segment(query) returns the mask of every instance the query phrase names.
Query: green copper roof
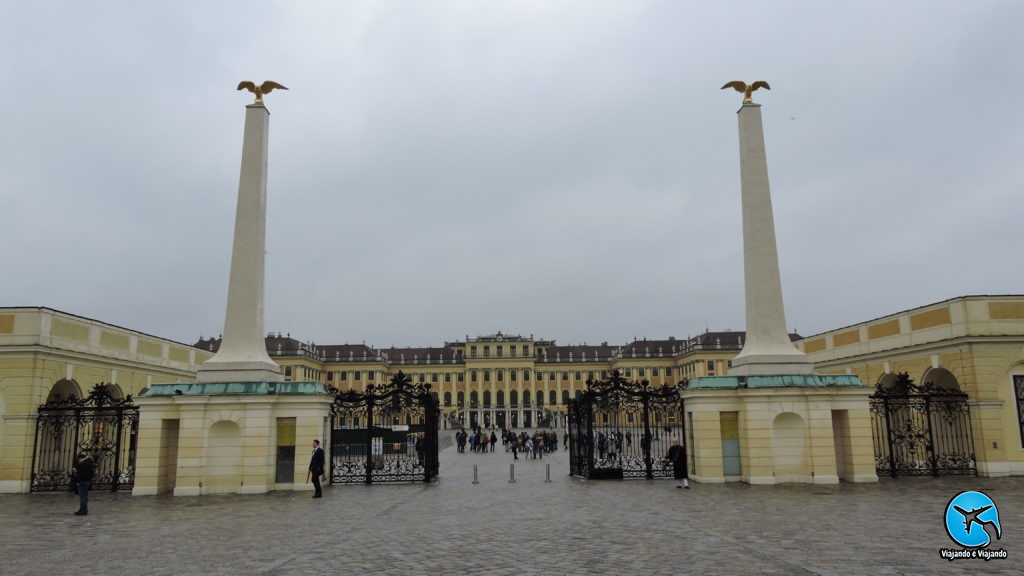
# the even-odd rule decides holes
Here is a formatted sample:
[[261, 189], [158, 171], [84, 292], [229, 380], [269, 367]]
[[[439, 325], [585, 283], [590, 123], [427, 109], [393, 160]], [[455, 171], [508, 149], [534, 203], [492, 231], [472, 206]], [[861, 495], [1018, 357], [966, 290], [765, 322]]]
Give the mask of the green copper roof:
[[312, 382], [217, 382], [213, 383], [179, 383], [157, 384], [153, 385], [139, 397], [165, 397], [178, 395], [185, 396], [231, 395], [314, 395], [327, 393], [323, 384]]
[[745, 377], [717, 376], [695, 378], [688, 381], [688, 389], [718, 389], [741, 388], [779, 388], [783, 387], [802, 388], [839, 387], [865, 387], [856, 375], [831, 375], [801, 374], [794, 375], [752, 376]]

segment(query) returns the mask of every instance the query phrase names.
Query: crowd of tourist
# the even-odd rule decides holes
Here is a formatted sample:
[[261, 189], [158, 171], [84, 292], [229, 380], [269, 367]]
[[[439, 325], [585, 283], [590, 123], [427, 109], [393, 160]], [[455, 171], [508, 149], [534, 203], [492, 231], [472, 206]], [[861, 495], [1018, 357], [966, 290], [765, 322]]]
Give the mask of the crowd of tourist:
[[[531, 458], [538, 459], [543, 458], [543, 454], [558, 451], [558, 436], [557, 432], [539, 430], [531, 434], [525, 431], [517, 433], [506, 428], [501, 430], [499, 435], [497, 429], [493, 428], [489, 430], [481, 427], [475, 427], [468, 432], [464, 427], [455, 433], [455, 441], [458, 452], [465, 453], [468, 448], [470, 452], [479, 453], [494, 452], [499, 441], [502, 445], [505, 452], [511, 453], [514, 459], [519, 460], [519, 454], [523, 454], [525, 458]], [[568, 439], [567, 433], [564, 438], [567, 445]]]

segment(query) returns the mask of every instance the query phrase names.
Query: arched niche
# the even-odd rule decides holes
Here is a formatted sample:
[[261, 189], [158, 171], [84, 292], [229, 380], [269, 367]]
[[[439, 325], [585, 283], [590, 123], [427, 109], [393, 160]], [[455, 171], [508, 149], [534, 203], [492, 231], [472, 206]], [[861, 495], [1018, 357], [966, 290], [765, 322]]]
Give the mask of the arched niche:
[[925, 371], [920, 381], [922, 386], [926, 386], [930, 384], [936, 388], [945, 390], [956, 391], [961, 390], [958, 380], [949, 370], [940, 367], [938, 368], [930, 368]]
[[772, 426], [772, 443], [774, 463], [774, 470], [776, 478], [782, 481], [795, 481], [810, 476], [805, 420], [799, 415], [792, 412], [784, 412], [779, 414], [774, 418]]
[[224, 493], [237, 493], [240, 488], [242, 472], [242, 457], [241, 434], [239, 425], [232, 421], [223, 420], [215, 423], [209, 428], [207, 442], [205, 475], [206, 483], [202, 492], [209, 494]]
[[46, 403], [66, 401], [72, 398], [82, 399], [83, 395], [80, 387], [76, 381], [72, 379], [61, 379], [56, 382], [50, 390]]

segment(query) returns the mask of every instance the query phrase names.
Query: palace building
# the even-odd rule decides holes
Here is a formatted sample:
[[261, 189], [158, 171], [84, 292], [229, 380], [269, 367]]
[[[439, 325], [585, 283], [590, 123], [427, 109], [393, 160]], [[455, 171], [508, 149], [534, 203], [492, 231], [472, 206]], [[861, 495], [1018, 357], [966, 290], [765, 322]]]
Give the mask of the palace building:
[[[699, 376], [725, 375], [732, 357], [742, 349], [744, 333], [731, 331], [707, 332], [687, 339], [639, 340], [626, 344], [613, 344], [561, 346], [553, 340], [499, 333], [423, 348], [374, 348], [364, 345], [321, 345], [301, 342], [288, 336], [270, 335], [265, 339], [269, 355], [282, 367], [285, 381], [314, 381], [339, 390], [365, 390], [367, 385], [384, 383], [400, 371], [410, 376], [414, 383], [428, 384], [438, 397], [444, 416], [443, 427], [482, 425], [513, 428], [542, 426], [565, 427], [564, 410], [569, 400], [585, 391], [587, 380], [606, 379], [616, 370], [629, 380], [646, 380], [656, 386]], [[194, 346], [211, 354], [217, 351], [220, 339], [200, 339]]]
[[[565, 403], [585, 390], [587, 379], [606, 379], [616, 370], [629, 380], [647, 380], [655, 386], [698, 377], [727, 375], [730, 363], [743, 347], [744, 331], [719, 331], [682, 339], [637, 340], [627, 343], [562, 346], [551, 340], [497, 333], [425, 348], [373, 347], [361, 344], [322, 345], [276, 334], [266, 336], [267, 353], [282, 368], [284, 381], [320, 383], [336, 390], [363, 390], [384, 383], [401, 370], [436, 393], [443, 413], [442, 426], [565, 427]], [[889, 389], [903, 377], [931, 389], [958, 390], [966, 394], [969, 426], [964, 432], [969, 454], [981, 476], [1024, 475], [1024, 295], [961, 296], [803, 338], [790, 334], [797, 347], [808, 355], [818, 374], [856, 374], [864, 384]], [[60, 450], [70, 453], [81, 440], [63, 436], [68, 430], [44, 429], [43, 406], [85, 398], [102, 382], [106, 400], [138, 395], [154, 384], [195, 381], [198, 368], [218, 350], [219, 339], [201, 339], [192, 346], [44, 307], [0, 308], [0, 492], [27, 492], [58, 481], [67, 463], [58, 458]], [[120, 470], [110, 471], [116, 481], [132, 482], [134, 459], [152, 457], [135, 444], [134, 429], [127, 425], [117, 451]], [[885, 454], [885, 436], [893, 430], [874, 427], [876, 462]], [[922, 442], [913, 457], [925, 462], [931, 445]], [[941, 419], [930, 417], [937, 431], [943, 431]], [[759, 440], [740, 436], [739, 443]]]

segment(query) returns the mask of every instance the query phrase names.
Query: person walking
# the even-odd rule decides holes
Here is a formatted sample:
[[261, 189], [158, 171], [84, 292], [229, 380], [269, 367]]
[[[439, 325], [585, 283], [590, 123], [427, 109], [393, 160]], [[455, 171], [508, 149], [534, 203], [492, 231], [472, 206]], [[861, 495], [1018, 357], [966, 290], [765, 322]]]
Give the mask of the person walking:
[[673, 438], [671, 446], [665, 458], [672, 464], [674, 477], [677, 481], [677, 488], [689, 489], [685, 447], [681, 446], [678, 438]]
[[85, 452], [81, 452], [73, 466], [73, 477], [77, 484], [80, 506], [78, 510], [74, 514], [80, 516], [88, 515], [88, 493], [91, 487], [95, 474], [95, 466], [94, 462], [89, 454]]
[[325, 457], [323, 449], [320, 446], [319, 440], [313, 439], [313, 450], [308, 470], [308, 476], [311, 474], [315, 491], [313, 498], [318, 498], [322, 497], [322, 493], [321, 478], [324, 474], [325, 462]]

